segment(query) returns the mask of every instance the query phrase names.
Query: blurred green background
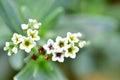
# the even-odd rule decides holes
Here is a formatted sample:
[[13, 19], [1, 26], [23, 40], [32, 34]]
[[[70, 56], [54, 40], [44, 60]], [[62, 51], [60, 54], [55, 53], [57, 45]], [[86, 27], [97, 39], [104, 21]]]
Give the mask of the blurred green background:
[[[56, 35], [65, 36], [68, 31], [71, 32], [79, 32], [83, 33], [83, 38], [89, 42], [90, 42], [90, 44], [84, 48], [80, 50], [80, 51], [77, 55], [76, 59], [66, 59], [64, 63], [59, 63], [55, 62], [56, 68], [56, 74], [58, 74], [59, 75], [55, 78], [54, 79], [55, 75], [52, 75], [53, 79], [51, 79], [45, 74], [48, 72], [41, 73], [36, 77], [28, 78], [33, 73], [32, 69], [28, 70], [32, 72], [25, 73], [24, 77], [26, 77], [26, 79], [19, 78], [15, 80], [58, 80], [57, 77], [60, 80], [120, 80], [120, 0], [0, 0], [0, 54], [0, 80], [13, 80], [13, 77], [21, 71], [24, 71], [21, 73], [22, 75], [25, 70], [22, 69], [26, 66], [25, 63], [25, 59], [24, 59], [26, 55], [25, 53], [21, 51], [16, 55], [14, 55], [10, 57], [8, 57], [6, 52], [3, 51], [4, 44], [6, 41], [10, 41], [10, 37], [11, 38], [13, 33], [16, 32], [22, 34], [23, 34], [22, 30], [21, 30], [20, 26], [22, 23], [26, 23], [29, 18], [37, 19], [39, 21], [43, 23], [43, 27], [39, 30], [39, 34], [41, 37], [39, 44], [43, 44], [50, 38], [55, 39]], [[48, 78], [40, 78], [43, 77], [43, 76]]]

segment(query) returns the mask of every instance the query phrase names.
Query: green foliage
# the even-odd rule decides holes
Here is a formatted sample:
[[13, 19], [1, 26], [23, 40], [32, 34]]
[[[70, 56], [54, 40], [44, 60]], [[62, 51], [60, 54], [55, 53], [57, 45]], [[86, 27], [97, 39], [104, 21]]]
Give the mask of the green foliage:
[[38, 60], [36, 61], [30, 61], [24, 69], [14, 77], [14, 80], [66, 80], [66, 78], [62, 75], [60, 70], [59, 70], [55, 64], [48, 62], [44, 59], [44, 56], [40, 56]]
[[[120, 20], [120, 5], [118, 4], [116, 5], [107, 3], [111, 0], [0, 0], [0, 50], [1, 50], [0, 54], [0, 58], [2, 62], [0, 70], [2, 73], [1, 69], [5, 66], [9, 66], [3, 58], [3, 48], [5, 41], [9, 41], [12, 35], [12, 33], [16, 32], [22, 34], [23, 34], [22, 29], [21, 31], [20, 25], [23, 23], [27, 23], [28, 19], [31, 18], [37, 19], [38, 21], [43, 23], [42, 27], [39, 30], [39, 34], [41, 38], [40, 42], [36, 45], [40, 45], [45, 43], [47, 38], [55, 38], [53, 37], [59, 35], [63, 36], [68, 32], [82, 32], [84, 37], [85, 37], [89, 40], [91, 44], [86, 48], [85, 49], [81, 49], [80, 53], [77, 54], [77, 58], [73, 61], [69, 61], [69, 60], [62, 64], [62, 66], [66, 65], [66, 69], [70, 68], [70, 72], [69, 69], [67, 75], [73, 76], [76, 77], [85, 77], [86, 75], [90, 75], [95, 72], [100, 71], [103, 69], [104, 71], [108, 70], [107, 74], [110, 73], [116, 77], [120, 72], [119, 68], [120, 58], [119, 59], [120, 53], [120, 49], [119, 43], [120, 39], [120, 35], [118, 31], [120, 31], [119, 18]], [[42, 56], [41, 55], [37, 61], [30, 60], [30, 56], [29, 55], [26, 59], [24, 53], [25, 52], [19, 51], [19, 53], [13, 56], [12, 56], [8, 59], [12, 68], [19, 71], [21, 69], [21, 70], [14, 78], [14, 80], [66, 80], [62, 72], [57, 68], [60, 68], [51, 62], [49, 62], [45, 61], [44, 57]], [[63, 12], [63, 7], [60, 6], [62, 2], [64, 2], [62, 5], [64, 6], [66, 14], [60, 18], [60, 19], [58, 23], [57, 22], [60, 16]], [[6, 79], [2, 79], [3, 73], [2, 74], [2, 76], [0, 72], [0, 77], [1, 80], [5, 80]], [[64, 69], [65, 73], [68, 71]], [[25, 66], [24, 66], [24, 62], [26, 62]], [[4, 63], [8, 65], [3, 65]], [[72, 79], [72, 80], [76, 80], [77, 79]], [[113, 0], [111, 1], [115, 1], [117, 0]], [[11, 72], [7, 72], [5, 73], [9, 73]], [[70, 15], [73, 14], [74, 12], [74, 15]], [[24, 68], [22, 69], [23, 66]], [[72, 73], [73, 75], [70, 74]]]
[[[37, 20], [42, 22], [44, 27], [45, 26], [46, 26], [45, 29], [40, 30], [42, 31], [41, 34], [42, 37], [43, 33], [45, 31], [46, 27], [52, 26], [50, 25], [53, 24], [55, 20], [56, 19], [58, 18], [60, 14], [60, 13], [64, 10], [57, 5], [55, 7], [54, 5], [56, 1], [54, 0], [35, 0], [37, 1], [29, 0], [25, 0], [27, 1], [21, 0], [17, 0], [19, 1], [13, 0], [1, 0], [0, 3], [0, 15], [3, 19], [4, 21], [7, 25], [9, 29], [13, 32], [23, 33], [22, 32], [22, 30], [20, 28], [21, 23], [24, 23], [22, 22], [26, 23], [27, 19], [32, 18], [37, 19]], [[44, 30], [44, 31], [43, 31], [42, 30]]]

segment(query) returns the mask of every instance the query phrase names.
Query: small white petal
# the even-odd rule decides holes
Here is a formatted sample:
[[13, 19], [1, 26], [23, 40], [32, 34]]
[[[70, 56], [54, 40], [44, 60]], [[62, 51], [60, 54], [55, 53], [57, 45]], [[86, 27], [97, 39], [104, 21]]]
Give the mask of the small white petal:
[[57, 36], [56, 41], [56, 42], [60, 40], [61, 39], [63, 39], [59, 36]]
[[26, 24], [21, 24], [21, 28], [24, 30], [28, 29], [28, 25]]
[[70, 36], [72, 34], [69, 32], [67, 32], [67, 36]]
[[57, 59], [54, 55], [52, 58], [52, 61], [57, 61]]
[[42, 26], [42, 23], [40, 22], [37, 24], [40, 26]]
[[36, 38], [36, 41], [40, 40], [40, 37], [38, 35]]
[[79, 47], [82, 48], [86, 45], [86, 41], [83, 41], [79, 42]]
[[76, 36], [79, 38], [83, 36], [82, 35], [79, 31], [77, 34], [76, 32]]
[[24, 49], [24, 47], [21, 42], [20, 47], [20, 49]]
[[54, 44], [54, 41], [51, 39], [49, 39], [47, 43], [48, 44]]
[[8, 50], [6, 49], [8, 48], [4, 47], [4, 51]]
[[76, 54], [72, 54], [74, 55], [70, 55], [70, 58], [74, 58], [72, 59], [76, 58]]
[[39, 29], [40, 25], [41, 24], [35, 24], [33, 25], [34, 29]]
[[64, 58], [62, 57], [60, 58], [58, 58], [59, 63], [60, 62], [64, 62]]
[[38, 30], [39, 26], [38, 24], [34, 24], [33, 26], [36, 30], [37, 28]]
[[10, 46], [10, 42], [6, 42], [5, 45], [5, 46], [9, 47], [7, 46]]
[[68, 59], [69, 56], [66, 50], [65, 57], [67, 57]]
[[38, 22], [34, 19], [29, 19], [29, 22], [31, 23], [35, 23]]
[[31, 50], [32, 49], [25, 49], [25, 50], [28, 54]]
[[11, 52], [8, 52], [8, 56], [11, 56]]
[[76, 54], [79, 50], [79, 48], [77, 47], [75, 47], [75, 52]]
[[29, 22], [33, 22], [33, 19], [29, 19]]
[[13, 47], [12, 52], [14, 52], [16, 54], [18, 51], [17, 47]]

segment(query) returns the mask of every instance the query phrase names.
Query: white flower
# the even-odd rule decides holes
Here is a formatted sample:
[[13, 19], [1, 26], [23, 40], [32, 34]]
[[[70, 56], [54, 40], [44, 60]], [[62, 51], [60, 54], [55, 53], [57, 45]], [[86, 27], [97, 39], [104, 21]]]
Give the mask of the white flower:
[[25, 50], [28, 54], [31, 50], [36, 44], [30, 37], [24, 37], [22, 43], [20, 45], [20, 49]]
[[86, 45], [86, 41], [80, 41], [78, 44], [79, 47], [82, 48]]
[[29, 21], [28, 25], [32, 27], [34, 29], [39, 29], [39, 28], [42, 24], [43, 23], [38, 23], [36, 19], [29, 19]]
[[62, 49], [62, 50], [68, 45], [68, 41], [67, 38], [63, 38], [59, 36], [56, 38], [55, 46], [54, 44], [55, 48]]
[[24, 30], [28, 29], [28, 25], [26, 24], [21, 24], [21, 28]]
[[13, 47], [12, 50], [13, 53], [17, 54], [18, 50], [18, 48], [17, 47]]
[[79, 50], [80, 49], [72, 44], [69, 44], [66, 49], [65, 52], [65, 57], [75, 58], [76, 56], [76, 54]]
[[7, 49], [7, 47], [2, 48], [4, 49], [5, 52]]
[[11, 56], [13, 54], [10, 52], [8, 52], [8, 56]]
[[6, 42], [5, 44], [4, 51], [7, 51], [9, 49], [10, 43], [11, 42]]
[[38, 23], [33, 25], [34, 29], [39, 29], [39, 28], [42, 24], [43, 23]]
[[14, 47], [14, 44], [11, 42], [6, 42], [5, 45], [4, 50], [8, 52], [8, 56], [12, 55], [14, 52], [16, 54], [18, 51], [17, 47]]
[[10, 42], [6, 42], [5, 45], [5, 46], [9, 47], [7, 46], [10, 46]]
[[28, 36], [32, 38], [32, 39], [37, 41], [41, 39], [40, 38], [38, 35], [38, 31], [36, 30], [28, 29], [27, 32]]
[[47, 54], [51, 54], [53, 52], [54, 48], [54, 41], [51, 39], [50, 38], [47, 42], [47, 44], [42, 47], [47, 51]]
[[79, 31], [78, 33], [74, 33], [74, 36], [75, 34], [77, 38], [83, 37], [82, 36], [82, 35]]
[[53, 54], [52, 59], [52, 61], [64, 62], [64, 58], [65, 54], [64, 54], [63, 50], [59, 49], [58, 50], [54, 50], [52, 54]]
[[8, 56], [10, 56], [12, 52], [11, 51], [11, 43], [10, 42], [6, 42], [5, 44], [4, 51], [8, 51]]
[[37, 23], [36, 19], [29, 19], [29, 22], [32, 23]]
[[78, 37], [79, 36], [75, 34], [71, 34], [69, 31], [67, 34], [67, 40], [68, 38], [69, 42], [74, 43], [79, 41]]
[[14, 33], [12, 39], [13, 43], [16, 44], [20, 43], [22, 40], [22, 35], [20, 35], [16, 33]]

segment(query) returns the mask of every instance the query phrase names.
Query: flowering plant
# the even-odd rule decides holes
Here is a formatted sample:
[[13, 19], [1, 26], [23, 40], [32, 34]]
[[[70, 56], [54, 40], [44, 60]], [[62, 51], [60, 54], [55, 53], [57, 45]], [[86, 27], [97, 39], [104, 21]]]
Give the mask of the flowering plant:
[[39, 55], [39, 54], [44, 55], [46, 60], [52, 59], [52, 61], [64, 62], [64, 58], [66, 57], [67, 58], [69, 57], [73, 59], [76, 57], [76, 53], [78, 53], [78, 51], [86, 45], [86, 41], [81, 40], [82, 34], [78, 32], [79, 33], [73, 33], [73, 34], [69, 32], [68, 32], [66, 37], [57, 36], [56, 40], [54, 41], [51, 39], [48, 40], [46, 45], [45, 43], [44, 45], [39, 47], [39, 44], [37, 47], [37, 41], [41, 40], [40, 39], [40, 36], [38, 34], [38, 30], [42, 25], [42, 23], [38, 23], [37, 20], [33, 19], [29, 19], [28, 24], [22, 24], [21, 26], [22, 30], [26, 31], [25, 32], [25, 36], [22, 35], [17, 33], [14, 33], [12, 38], [10, 39], [13, 41], [9, 42], [6, 42], [5, 45], [4, 50], [7, 51], [8, 51], [8, 55], [11, 56], [13, 54], [17, 54], [17, 53], [19, 49], [23, 50], [27, 53], [30, 53], [31, 54], [31, 58], [35, 60], [36, 60]]

